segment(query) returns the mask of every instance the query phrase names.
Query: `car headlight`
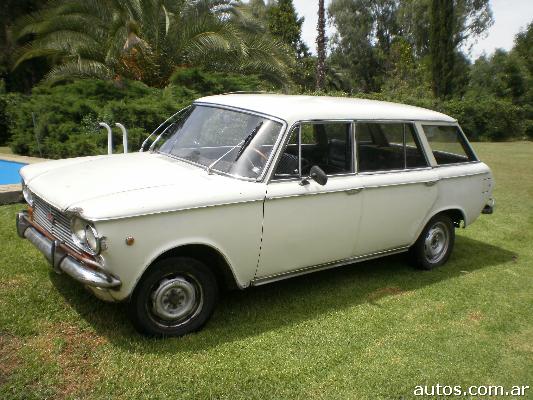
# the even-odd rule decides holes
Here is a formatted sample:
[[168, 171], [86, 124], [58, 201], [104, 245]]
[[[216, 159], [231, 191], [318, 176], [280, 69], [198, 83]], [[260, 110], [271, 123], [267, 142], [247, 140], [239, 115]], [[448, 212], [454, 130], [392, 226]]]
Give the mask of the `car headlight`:
[[76, 217], [74, 217], [71, 222], [71, 229], [73, 237], [74, 240], [76, 244], [80, 245], [81, 248], [85, 242], [85, 227], [88, 223], [88, 222], [80, 218]]
[[93, 255], [99, 255], [103, 247], [103, 238], [99, 236], [99, 235], [95, 227], [89, 222], [78, 217], [74, 217], [71, 222], [71, 226], [72, 236], [74, 241], [80, 248], [89, 253]]
[[23, 180], [22, 183], [22, 190], [23, 196], [26, 202], [27, 202], [32, 208], [34, 203], [33, 196], [30, 190]]
[[88, 224], [85, 228], [85, 237], [86, 237], [85, 241], [87, 245], [95, 255], [100, 253], [100, 239], [96, 230], [93, 226]]

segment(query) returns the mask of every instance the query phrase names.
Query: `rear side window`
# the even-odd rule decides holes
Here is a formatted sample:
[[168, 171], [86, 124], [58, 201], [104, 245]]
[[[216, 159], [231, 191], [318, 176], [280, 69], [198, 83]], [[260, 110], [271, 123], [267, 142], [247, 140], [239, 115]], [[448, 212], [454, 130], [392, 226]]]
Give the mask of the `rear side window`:
[[434, 156], [438, 165], [442, 165], [466, 162], [472, 161], [476, 161], [475, 156], [466, 142], [466, 140], [457, 126], [431, 125], [423, 125], [423, 129], [432, 150]]
[[362, 172], [397, 170], [425, 167], [427, 163], [412, 124], [396, 123], [358, 123], [356, 127], [358, 170]]

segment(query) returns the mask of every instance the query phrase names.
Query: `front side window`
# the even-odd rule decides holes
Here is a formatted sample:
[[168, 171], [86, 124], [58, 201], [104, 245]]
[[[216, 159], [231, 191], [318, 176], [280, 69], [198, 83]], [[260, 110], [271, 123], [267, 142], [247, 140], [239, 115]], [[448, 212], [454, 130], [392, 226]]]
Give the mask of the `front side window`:
[[290, 139], [281, 156], [274, 175], [274, 179], [279, 179], [309, 175], [311, 167], [318, 166], [328, 175], [334, 175], [352, 172], [352, 158], [351, 124], [343, 122], [328, 122], [326, 123], [303, 123], [292, 130]]
[[423, 125], [423, 129], [431, 148], [436, 161], [438, 165], [442, 165], [466, 162], [472, 161], [476, 161], [475, 156], [467, 144], [465, 139], [460, 130], [457, 126], [443, 125]]
[[359, 172], [365, 172], [395, 170], [426, 167], [427, 163], [419, 141], [412, 124], [398, 123], [367, 123], [365, 122], [356, 124], [356, 134], [358, 169]]
[[170, 155], [204, 166], [210, 170], [218, 171], [246, 178], [257, 178], [261, 176], [282, 129], [282, 124], [278, 122], [256, 115], [221, 108], [205, 106], [193, 106], [183, 117], [171, 124], [161, 137], [157, 139], [156, 144], [153, 148], [161, 153]]

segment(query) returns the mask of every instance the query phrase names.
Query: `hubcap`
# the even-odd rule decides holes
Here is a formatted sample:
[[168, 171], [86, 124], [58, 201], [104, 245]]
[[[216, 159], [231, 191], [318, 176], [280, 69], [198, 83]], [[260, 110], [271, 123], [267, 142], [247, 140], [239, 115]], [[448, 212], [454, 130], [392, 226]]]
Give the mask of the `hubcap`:
[[167, 321], [174, 321], [182, 319], [188, 316], [195, 311], [200, 300], [195, 287], [192, 283], [181, 277], [162, 280], [153, 292], [152, 297], [152, 310], [155, 315], [160, 318]]
[[429, 229], [425, 238], [424, 244], [424, 248], [425, 254], [429, 262], [433, 263], [437, 263], [442, 260], [446, 253], [449, 245], [449, 235], [448, 230], [445, 224], [441, 222], [437, 222]]

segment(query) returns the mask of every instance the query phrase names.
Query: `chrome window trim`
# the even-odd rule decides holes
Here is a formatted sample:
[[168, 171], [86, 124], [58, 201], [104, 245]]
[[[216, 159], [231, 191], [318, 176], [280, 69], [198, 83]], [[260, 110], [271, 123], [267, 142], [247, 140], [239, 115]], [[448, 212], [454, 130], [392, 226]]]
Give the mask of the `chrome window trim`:
[[[469, 142], [457, 121], [424, 120], [400, 119], [369, 119], [318, 119], [298, 120], [285, 130], [286, 135], [285, 139], [276, 150], [277, 152], [276, 158], [272, 164], [269, 176], [266, 180], [266, 184], [281, 182], [301, 181], [301, 167], [299, 166], [300, 177], [273, 179], [274, 173], [282, 153], [290, 137], [290, 132], [297, 126], [302, 123], [312, 123], [316, 124], [329, 122], [338, 123], [351, 123], [352, 127], [352, 160], [353, 164], [351, 173], [338, 174], [328, 175], [329, 178], [340, 176], [360, 176], [416, 171], [431, 170], [431, 169], [457, 165], [467, 165], [481, 162], [478, 158]], [[357, 124], [361, 122], [370, 123], [400, 123], [404, 125], [404, 132], [407, 124], [412, 125], [415, 140], [418, 139], [418, 143], [427, 165], [426, 167], [419, 167], [391, 170], [369, 171], [360, 172], [359, 169], [357, 155]], [[454, 126], [458, 127], [467, 145], [475, 156], [476, 160], [472, 161], [450, 164], [439, 165], [430, 158], [434, 159], [432, 150], [423, 129], [423, 125], [435, 125]]]
[[362, 176], [379, 175], [384, 175], [394, 173], [411, 172], [428, 170], [432, 170], [432, 166], [428, 166], [424, 167], [420, 167], [404, 169], [384, 170], [359, 172], [358, 175]]
[[472, 161], [462, 162], [437, 165], [432, 168], [438, 169], [448, 167], [465, 165], [469, 165], [482, 163], [482, 161], [477, 160], [476, 161]]
[[[281, 124], [280, 131], [267, 161], [260, 176], [256, 178], [249, 178], [224, 172], [213, 168], [211, 171], [223, 176], [225, 176], [244, 181], [253, 182], [263, 182], [265, 181], [272, 162], [278, 152], [279, 146], [286, 131], [287, 125], [288, 125], [286, 121], [278, 117], [263, 113], [237, 107], [229, 106], [215, 103], [193, 102], [194, 105], [228, 110], [256, 116], [270, 120]], [[171, 157], [171, 158], [186, 162], [192, 165], [197, 166], [206, 170], [206, 166], [168, 153], [164, 153], [157, 151], [157, 153]]]

